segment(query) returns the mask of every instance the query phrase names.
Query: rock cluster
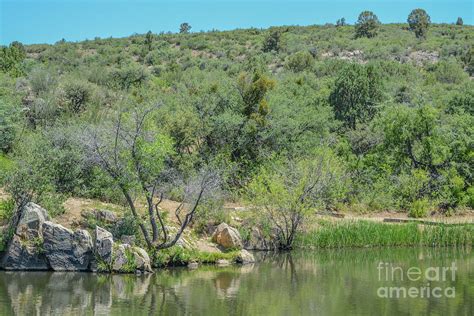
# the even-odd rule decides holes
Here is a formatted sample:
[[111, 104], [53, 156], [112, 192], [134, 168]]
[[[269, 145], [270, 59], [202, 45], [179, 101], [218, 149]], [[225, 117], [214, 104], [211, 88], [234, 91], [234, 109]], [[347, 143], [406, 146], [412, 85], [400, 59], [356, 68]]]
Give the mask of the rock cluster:
[[278, 244], [275, 232], [272, 236], [268, 236], [263, 233], [259, 228], [253, 227], [248, 237], [244, 242], [244, 249], [250, 250], [267, 251], [274, 251], [278, 250]]
[[115, 245], [112, 234], [103, 228], [97, 227], [95, 233], [95, 243], [87, 230], [79, 230], [73, 231], [58, 224], [51, 222], [46, 210], [33, 203], [28, 203], [24, 208], [18, 225], [5, 253], [0, 262], [0, 267], [7, 270], [42, 270], [65, 271], [95, 271], [98, 266], [102, 267], [105, 272], [152, 272], [150, 259], [145, 250], [126, 244]]

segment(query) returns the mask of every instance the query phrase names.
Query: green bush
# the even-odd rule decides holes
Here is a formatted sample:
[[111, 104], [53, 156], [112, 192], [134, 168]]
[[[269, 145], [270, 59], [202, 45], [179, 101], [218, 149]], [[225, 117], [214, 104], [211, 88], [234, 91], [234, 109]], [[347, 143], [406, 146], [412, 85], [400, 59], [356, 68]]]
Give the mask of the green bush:
[[13, 199], [6, 199], [8, 200], [4, 200], [0, 201], [0, 223], [3, 221], [8, 221], [13, 216], [15, 204]]
[[299, 72], [310, 69], [314, 62], [314, 58], [313, 57], [309, 52], [305, 51], [301, 51], [294, 54], [289, 57], [286, 64], [287, 68], [295, 72]]
[[79, 113], [84, 111], [88, 102], [91, 100], [92, 92], [90, 86], [85, 82], [77, 80], [73, 80], [65, 83], [62, 87], [61, 97], [61, 101], [68, 110], [74, 113]]
[[418, 200], [415, 200], [411, 205], [409, 209], [409, 216], [415, 218], [419, 218], [426, 217], [430, 208], [430, 204], [428, 200], [426, 199], [422, 199]]
[[450, 58], [450, 60], [438, 62], [434, 68], [434, 73], [438, 81], [442, 83], [453, 84], [459, 84], [466, 80], [468, 76], [463, 70], [461, 66], [454, 60]]

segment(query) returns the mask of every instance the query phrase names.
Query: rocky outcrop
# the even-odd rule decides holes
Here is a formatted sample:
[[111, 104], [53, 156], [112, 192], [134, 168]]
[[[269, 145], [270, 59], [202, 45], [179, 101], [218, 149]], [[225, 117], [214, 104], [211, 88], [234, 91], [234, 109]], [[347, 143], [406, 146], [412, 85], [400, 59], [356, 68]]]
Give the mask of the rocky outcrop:
[[58, 224], [47, 221], [43, 223], [43, 245], [46, 257], [51, 268], [56, 271], [85, 271], [89, 269], [89, 265], [94, 256], [92, 250], [93, 248], [92, 239], [89, 233], [84, 230], [79, 230], [74, 232]]
[[278, 250], [278, 243], [275, 237], [270, 236], [266, 236], [258, 227], [253, 227], [251, 232], [248, 238], [244, 242], [244, 249], [250, 250], [269, 251], [273, 251]]
[[[102, 265], [102, 272], [132, 273], [141, 272], [153, 272], [151, 268], [151, 261], [147, 253], [143, 248], [135, 247], [127, 243], [119, 244], [114, 244], [114, 242], [112, 234], [106, 230], [100, 227], [96, 227], [96, 239], [94, 251], [96, 260], [105, 264], [106, 268]], [[93, 267], [98, 263], [94, 262]]]
[[113, 251], [113, 237], [111, 233], [101, 227], [97, 226], [95, 232], [95, 254], [102, 260], [107, 263], [111, 263], [112, 259]]
[[137, 247], [132, 247], [127, 244], [121, 244], [116, 247], [116, 250], [112, 266], [112, 271], [115, 272], [122, 273], [145, 272], [152, 272], [151, 266], [151, 262], [149, 257], [145, 250]]
[[243, 245], [241, 237], [239, 232], [234, 228], [230, 226], [225, 223], [221, 223], [216, 229], [212, 237], [212, 241], [225, 248], [226, 249], [233, 248], [237, 249], [241, 249]]
[[255, 258], [254, 257], [251, 253], [244, 249], [242, 249], [236, 259], [236, 261], [237, 263], [246, 264], [254, 263], [255, 262]]
[[49, 266], [44, 253], [43, 244], [43, 233], [42, 229], [43, 223], [50, 219], [46, 210], [33, 203], [28, 203], [23, 209], [18, 225], [5, 253], [1, 261], [1, 267], [7, 270], [49, 270]]
[[133, 273], [138, 272], [152, 272], [150, 258], [144, 249], [127, 244], [114, 245], [113, 237], [110, 232], [100, 227], [96, 227], [94, 244], [88, 231], [84, 230], [73, 231], [50, 221], [47, 212], [36, 204], [30, 203], [25, 207], [17, 229], [1, 262], [4, 269], [13, 270], [42, 270], [65, 271], [97, 271], [99, 266], [105, 272]]

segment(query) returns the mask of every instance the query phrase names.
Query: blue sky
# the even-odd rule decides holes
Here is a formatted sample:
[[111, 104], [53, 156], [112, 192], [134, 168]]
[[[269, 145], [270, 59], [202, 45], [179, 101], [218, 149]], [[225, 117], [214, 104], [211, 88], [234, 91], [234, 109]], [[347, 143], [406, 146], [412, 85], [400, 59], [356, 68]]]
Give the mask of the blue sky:
[[354, 23], [359, 13], [365, 9], [374, 11], [383, 23], [404, 22], [411, 9], [419, 7], [424, 8], [430, 15], [433, 22], [453, 23], [460, 15], [466, 24], [473, 25], [473, 12], [474, 0], [400, 0], [396, 1], [374, 0], [251, 0], [164, 0], [128, 0], [0, 0], [0, 44], [7, 44], [15, 40], [25, 43], [53, 43], [63, 38], [69, 41], [75, 41], [100, 37], [122, 37], [137, 33], [144, 33], [150, 30], [156, 33], [163, 31], [177, 31], [180, 23], [185, 21], [190, 23], [194, 31], [217, 29], [224, 30], [252, 27], [266, 27], [274, 25], [304, 25], [333, 23], [339, 18], [344, 16], [349, 23]]

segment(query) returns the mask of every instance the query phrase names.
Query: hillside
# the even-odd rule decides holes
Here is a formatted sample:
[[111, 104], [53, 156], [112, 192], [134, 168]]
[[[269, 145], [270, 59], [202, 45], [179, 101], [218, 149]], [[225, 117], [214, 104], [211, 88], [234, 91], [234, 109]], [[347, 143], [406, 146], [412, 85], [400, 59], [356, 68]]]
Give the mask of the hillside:
[[[16, 200], [26, 198], [36, 201], [69, 224], [67, 198], [90, 199], [123, 205], [126, 209], [138, 200], [139, 213], [149, 214], [160, 196], [190, 205], [196, 201], [198, 183], [205, 187], [203, 200], [197, 200], [199, 219], [217, 223], [226, 216], [221, 214], [224, 204], [251, 205], [253, 210], [277, 210], [302, 217], [315, 210], [355, 214], [398, 212], [414, 217], [458, 215], [469, 213], [474, 206], [473, 170], [474, 82], [474, 26], [431, 24], [424, 38], [417, 38], [406, 24], [380, 25], [373, 37], [356, 37], [355, 26], [286, 26], [267, 29], [249, 29], [182, 34], [138, 34], [125, 38], [97, 39], [74, 43], [61, 40], [54, 45], [23, 45], [17, 42], [2, 48], [0, 75], [1, 184]], [[256, 211], [253, 221], [261, 226], [275, 215]], [[151, 198], [149, 213], [145, 200]]]

